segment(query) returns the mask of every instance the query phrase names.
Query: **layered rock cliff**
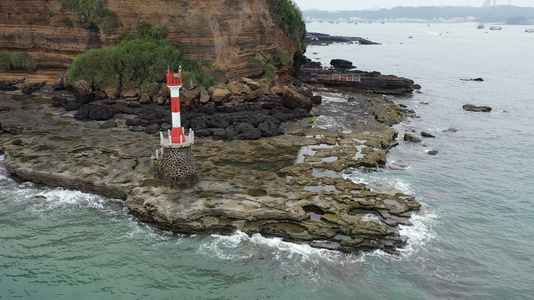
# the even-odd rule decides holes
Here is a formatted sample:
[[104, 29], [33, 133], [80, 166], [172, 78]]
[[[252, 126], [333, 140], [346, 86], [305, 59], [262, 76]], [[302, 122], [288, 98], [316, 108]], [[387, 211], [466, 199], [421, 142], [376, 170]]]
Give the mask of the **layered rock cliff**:
[[168, 40], [179, 47], [184, 53], [198, 59], [210, 60], [228, 78], [259, 75], [262, 70], [249, 59], [261, 53], [272, 54], [277, 48], [285, 51], [292, 57], [297, 51], [297, 46], [274, 22], [270, 12], [268, 0], [233, 0], [217, 1], [199, 0], [195, 1], [179, 0], [106, 0], [104, 6], [116, 14], [117, 26], [110, 35], [104, 35], [100, 29], [89, 21], [82, 23], [74, 22], [72, 10], [62, 8], [60, 0], [1, 0], [0, 5], [0, 50], [26, 50], [39, 61], [41, 66], [52, 67], [67, 67], [76, 55], [93, 48], [117, 43], [120, 30], [133, 30], [142, 21], [164, 25], [169, 29]]

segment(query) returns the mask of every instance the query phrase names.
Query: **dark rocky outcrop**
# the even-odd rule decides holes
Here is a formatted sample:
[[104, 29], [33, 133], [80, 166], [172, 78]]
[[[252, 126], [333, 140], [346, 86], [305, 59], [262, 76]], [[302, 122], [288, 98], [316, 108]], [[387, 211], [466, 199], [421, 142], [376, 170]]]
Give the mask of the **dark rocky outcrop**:
[[330, 61], [330, 65], [334, 68], [337, 69], [346, 70], [350, 69], [355, 68], [355, 67], [352, 62], [347, 60], [341, 59], [333, 59]]
[[299, 78], [307, 84], [317, 87], [322, 87], [338, 91], [342, 91], [364, 93], [372, 93], [394, 95], [400, 95], [409, 94], [413, 92], [415, 88], [421, 88], [414, 84], [413, 80], [392, 75], [383, 75], [379, 72], [371, 72], [355, 70], [351, 71], [347, 70], [343, 71], [318, 69], [310, 69], [302, 68], [299, 74]]
[[427, 138], [435, 138], [435, 136], [429, 133], [423, 131], [422, 133], [421, 131], [421, 136]]
[[482, 78], [475, 78], [473, 79], [460, 79], [463, 81], [476, 81], [481, 82], [485, 80]]
[[25, 80], [25, 78], [18, 78], [20, 79], [10, 80], [0, 80], [0, 91], [13, 91], [18, 89], [17, 85], [22, 84]]
[[283, 95], [282, 98], [282, 105], [285, 107], [292, 109], [303, 108], [307, 110], [309, 112], [313, 106], [313, 104], [311, 100], [300, 93], [297, 92], [292, 90], [286, 90]]
[[369, 40], [359, 37], [336, 36], [332, 36], [328, 34], [312, 32], [309, 32], [304, 42], [308, 45], [327, 45], [335, 43], [357, 43], [363, 45], [380, 45], [380, 43], [373, 42]]
[[420, 143], [421, 141], [422, 140], [417, 137], [411, 134], [407, 133], [405, 133], [403, 138], [404, 140], [405, 141], [413, 143]]
[[463, 109], [467, 111], [478, 112], [491, 112], [492, 108], [488, 106], [477, 106], [470, 104], [466, 104], [462, 106]]
[[31, 94], [41, 89], [46, 83], [46, 81], [42, 81], [44, 82], [32, 83], [28, 83], [23, 86], [21, 90], [23, 94]]
[[108, 120], [114, 117], [115, 112], [107, 106], [99, 105], [90, 105], [85, 104], [76, 113], [73, 117], [79, 120]]

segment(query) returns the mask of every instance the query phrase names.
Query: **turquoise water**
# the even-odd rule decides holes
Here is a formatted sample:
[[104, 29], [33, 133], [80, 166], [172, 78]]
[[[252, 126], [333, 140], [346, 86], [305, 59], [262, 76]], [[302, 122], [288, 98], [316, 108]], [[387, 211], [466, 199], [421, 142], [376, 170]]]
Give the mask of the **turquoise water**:
[[[436, 139], [425, 139], [423, 145], [402, 143], [390, 152], [388, 161], [403, 160], [412, 164], [408, 170], [346, 174], [354, 180], [363, 182], [382, 181], [394, 184], [428, 206], [428, 215], [413, 217], [414, 226], [403, 229], [410, 242], [399, 258], [376, 252], [355, 256], [286, 243], [258, 236], [248, 237], [240, 233], [230, 236], [182, 236], [152, 229], [138, 222], [124, 211], [120, 201], [73, 191], [46, 188], [10, 180], [0, 163], [0, 299], [532, 299], [534, 264], [531, 253], [534, 248], [534, 209], [532, 203], [532, 177], [534, 136], [530, 127], [534, 122], [533, 65], [534, 35], [525, 33], [522, 27], [504, 26], [502, 31], [480, 31], [474, 23], [452, 24], [328, 24], [311, 23], [307, 30], [342, 35], [361, 36], [384, 44], [377, 46], [340, 45], [308, 48], [308, 55], [326, 64], [333, 58], [348, 58], [361, 70], [374, 70], [411, 78], [423, 86], [422, 93], [393, 100], [415, 110], [419, 117], [396, 127], [400, 133], [425, 131], [435, 135]], [[461, 107], [467, 103], [492, 106], [492, 113], [464, 112]], [[346, 96], [325, 94], [325, 105]], [[483, 77], [485, 82], [466, 82], [459, 79]], [[427, 150], [439, 150], [436, 156], [427, 155]], [[456, 128], [458, 132], [444, 133], [447, 128]]]

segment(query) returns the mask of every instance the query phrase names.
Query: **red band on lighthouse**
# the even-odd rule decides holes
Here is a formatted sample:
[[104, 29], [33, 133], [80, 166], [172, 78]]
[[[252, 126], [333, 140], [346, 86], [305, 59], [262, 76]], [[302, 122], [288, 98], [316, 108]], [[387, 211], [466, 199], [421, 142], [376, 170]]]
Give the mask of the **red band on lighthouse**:
[[178, 112], [180, 112], [180, 98], [178, 97], [171, 97], [171, 108], [173, 113]]

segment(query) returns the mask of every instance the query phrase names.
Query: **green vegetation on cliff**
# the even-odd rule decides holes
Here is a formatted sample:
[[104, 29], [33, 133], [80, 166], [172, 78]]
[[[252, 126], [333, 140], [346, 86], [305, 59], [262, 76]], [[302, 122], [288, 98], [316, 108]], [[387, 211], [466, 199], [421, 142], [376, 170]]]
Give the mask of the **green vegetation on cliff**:
[[90, 19], [90, 21], [98, 26], [100, 30], [107, 35], [112, 32], [116, 25], [116, 15], [110, 10], [102, 7], [103, 5], [102, 0], [61, 0], [61, 4], [63, 8], [73, 10], [73, 17], [75, 21], [79, 23], [83, 23]]
[[32, 56], [25, 52], [12, 52], [10, 53], [0, 53], [0, 70], [26, 70], [33, 71], [37, 69], [37, 62]]
[[101, 89], [118, 84], [125, 88], [140, 88], [140, 92], [147, 92], [163, 81], [168, 68], [172, 71], [176, 71], [181, 64], [185, 70], [183, 74], [185, 79], [193, 77], [204, 87], [215, 85], [213, 79], [205, 77], [202, 69], [207, 66], [207, 63], [185, 57], [177, 47], [165, 40], [167, 29], [159, 24], [151, 25], [142, 21], [137, 27], [137, 39], [133, 39], [133, 32], [121, 32], [122, 41], [115, 46], [93, 49], [77, 56], [66, 72], [71, 83], [82, 79], [86, 81], [96, 89]]
[[305, 53], [305, 46], [303, 42], [307, 35], [304, 22], [302, 16], [302, 14], [300, 10], [293, 1], [289, 0], [269, 0], [271, 14], [276, 24], [281, 27], [284, 31], [291, 39], [297, 43], [298, 48], [301, 53]]

